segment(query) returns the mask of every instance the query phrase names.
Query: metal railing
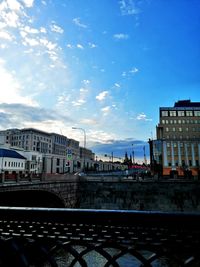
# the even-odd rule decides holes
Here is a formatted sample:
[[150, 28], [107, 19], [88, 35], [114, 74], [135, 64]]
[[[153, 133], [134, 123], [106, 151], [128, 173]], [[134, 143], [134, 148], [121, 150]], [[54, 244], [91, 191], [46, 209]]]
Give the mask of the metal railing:
[[0, 207], [0, 266], [93, 266], [149, 266], [193, 266], [195, 267], [200, 266], [200, 214], [196, 213], [166, 213], [156, 212], [113, 210], [115, 211], [101, 210], [56, 209], [40, 208], [24, 208]]

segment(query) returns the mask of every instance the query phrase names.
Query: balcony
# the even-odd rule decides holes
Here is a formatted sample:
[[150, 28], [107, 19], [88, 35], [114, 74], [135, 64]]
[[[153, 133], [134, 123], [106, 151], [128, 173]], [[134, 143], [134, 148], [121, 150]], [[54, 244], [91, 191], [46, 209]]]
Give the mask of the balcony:
[[22, 208], [0, 207], [0, 266], [7, 266], [88, 266], [149, 266], [200, 266], [200, 214], [196, 213], [170, 213], [116, 210], [112, 211], [104, 210], [53, 209], [39, 208]]

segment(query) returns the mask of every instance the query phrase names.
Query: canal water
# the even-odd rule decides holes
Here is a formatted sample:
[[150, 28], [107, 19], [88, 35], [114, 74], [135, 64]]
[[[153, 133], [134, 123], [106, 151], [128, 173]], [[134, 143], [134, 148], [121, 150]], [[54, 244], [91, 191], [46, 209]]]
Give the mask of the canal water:
[[[104, 266], [107, 262], [107, 260], [101, 255], [95, 251], [92, 251], [88, 253], [82, 258], [86, 261], [88, 267], [100, 267]], [[71, 254], [67, 253], [64, 249], [60, 249], [54, 256], [59, 267], [65, 267], [70, 266], [70, 265], [74, 259], [74, 258]], [[142, 266], [142, 262], [132, 255], [130, 254], [125, 254], [124, 256], [115, 261], [118, 263], [120, 267], [140, 267]], [[151, 264], [152, 267], [167, 267], [171, 266], [166, 258], [160, 258], [158, 259], [153, 261]], [[113, 256], [119, 253], [120, 251], [116, 249], [114, 249], [108, 248], [110, 249], [105, 249], [107, 253], [108, 253], [112, 256]], [[141, 254], [147, 259], [151, 255], [149, 252], [145, 251], [140, 251]], [[80, 247], [76, 247], [75, 249], [80, 252], [84, 250], [85, 248]], [[80, 263], [75, 263], [74, 267], [81, 267]], [[45, 264], [44, 266], [46, 267], [50, 267], [52, 265]], [[110, 265], [111, 267], [114, 265]], [[175, 265], [173, 265], [173, 267], [175, 267]]]

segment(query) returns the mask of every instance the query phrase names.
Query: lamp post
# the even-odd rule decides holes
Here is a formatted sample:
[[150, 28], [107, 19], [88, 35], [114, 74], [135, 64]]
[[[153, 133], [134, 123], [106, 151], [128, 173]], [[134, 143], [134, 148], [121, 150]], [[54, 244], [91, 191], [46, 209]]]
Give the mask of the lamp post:
[[84, 144], [83, 159], [83, 170], [85, 173], [85, 156], [86, 142], [86, 133], [85, 129], [77, 127], [72, 127], [72, 129], [77, 130], [81, 130], [83, 132], [84, 136]]

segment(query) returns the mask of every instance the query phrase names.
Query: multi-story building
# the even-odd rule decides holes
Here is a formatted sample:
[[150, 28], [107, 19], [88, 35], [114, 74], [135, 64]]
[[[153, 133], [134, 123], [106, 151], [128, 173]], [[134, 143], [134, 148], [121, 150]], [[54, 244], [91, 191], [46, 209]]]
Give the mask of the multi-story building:
[[41, 153], [52, 153], [53, 149], [52, 142], [52, 135], [49, 133], [39, 130], [32, 128], [27, 128], [23, 129], [9, 129], [4, 131], [0, 131], [0, 142], [9, 144], [13, 147], [17, 147], [22, 148], [26, 150], [33, 151], [37, 151]]
[[[42, 131], [37, 129], [31, 128], [27, 128], [25, 129], [11, 129], [0, 131], [0, 144], [4, 144], [8, 145], [14, 149], [23, 151], [23, 155], [26, 156], [27, 160], [26, 164], [27, 168], [26, 168], [29, 173], [34, 172], [39, 173], [37, 172], [54, 173], [62, 173], [66, 172], [66, 168], [65, 168], [67, 160], [66, 156], [67, 154], [67, 148], [68, 140], [66, 136], [61, 135], [54, 133], [50, 133]], [[37, 152], [41, 154], [41, 156], [37, 156]]]
[[149, 140], [150, 148], [150, 160], [152, 169], [160, 175], [165, 175], [173, 177], [176, 176], [186, 176], [184, 177], [199, 176], [200, 174], [200, 106], [200, 102], [192, 102], [189, 100], [183, 100], [175, 103], [173, 107], [160, 107], [160, 116], [159, 123], [156, 128], [157, 140]]
[[[10, 147], [14, 149], [22, 151], [26, 151], [27, 159], [27, 170], [35, 169], [36, 163], [40, 166], [41, 164], [37, 163], [41, 161], [35, 160], [31, 161], [30, 159], [35, 158], [33, 152], [43, 154], [40, 160], [42, 159], [42, 172], [50, 174], [51, 173], [58, 173], [75, 172], [79, 171], [83, 169], [89, 169], [93, 167], [94, 161], [94, 154], [91, 150], [79, 147], [79, 141], [73, 139], [69, 139], [65, 136], [58, 134], [45, 132], [37, 129], [31, 128], [27, 128], [23, 129], [11, 129], [0, 131], [0, 144], [5, 144]], [[32, 152], [31, 154], [27, 154], [28, 152]]]

